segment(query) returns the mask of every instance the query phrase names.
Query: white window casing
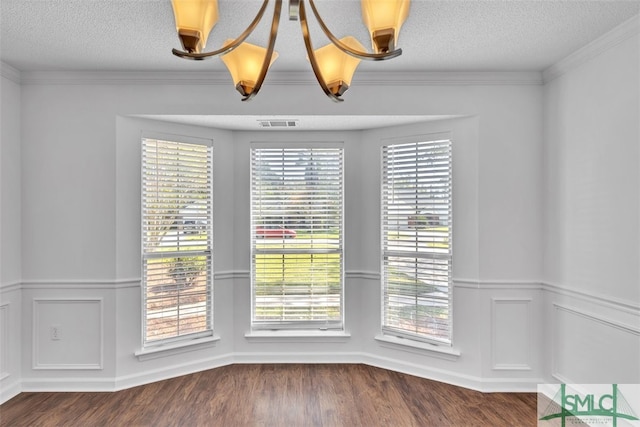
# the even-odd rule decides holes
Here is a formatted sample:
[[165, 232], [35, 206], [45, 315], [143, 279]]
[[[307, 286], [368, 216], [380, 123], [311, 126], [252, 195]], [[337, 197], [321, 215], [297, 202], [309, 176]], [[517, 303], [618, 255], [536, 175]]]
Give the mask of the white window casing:
[[343, 294], [343, 149], [320, 146], [310, 147], [303, 145], [286, 148], [251, 148], [251, 236], [252, 330], [343, 330], [344, 307]]
[[200, 143], [176, 141], [142, 137], [142, 280], [143, 348], [213, 335], [212, 319], [213, 239], [212, 215], [213, 201], [213, 185], [212, 180], [213, 157], [211, 140]]
[[451, 345], [452, 329], [452, 185], [451, 142], [447, 138], [416, 142], [391, 144], [382, 147], [382, 191], [381, 198], [382, 216], [382, 330], [383, 334], [436, 344]]

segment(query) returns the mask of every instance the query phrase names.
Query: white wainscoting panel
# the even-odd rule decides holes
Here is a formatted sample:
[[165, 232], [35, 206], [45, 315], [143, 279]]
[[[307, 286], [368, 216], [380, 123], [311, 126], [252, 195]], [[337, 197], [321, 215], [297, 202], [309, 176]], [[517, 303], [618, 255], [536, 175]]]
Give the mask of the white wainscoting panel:
[[0, 306], [0, 380], [7, 378], [10, 374], [10, 368], [9, 364], [10, 356], [9, 352], [10, 338], [9, 332], [10, 310], [10, 304], [4, 304]]
[[529, 298], [492, 298], [491, 305], [491, 353], [493, 370], [531, 370], [533, 346], [533, 300]]
[[[103, 366], [103, 343], [104, 339], [103, 310], [103, 303], [101, 298], [95, 299], [33, 299], [33, 369], [101, 370]], [[53, 339], [51, 328], [55, 326], [58, 330], [58, 339]]]
[[576, 383], [636, 383], [640, 378], [640, 330], [637, 325], [632, 326], [580, 308], [553, 302], [552, 323], [552, 375], [557, 381]]

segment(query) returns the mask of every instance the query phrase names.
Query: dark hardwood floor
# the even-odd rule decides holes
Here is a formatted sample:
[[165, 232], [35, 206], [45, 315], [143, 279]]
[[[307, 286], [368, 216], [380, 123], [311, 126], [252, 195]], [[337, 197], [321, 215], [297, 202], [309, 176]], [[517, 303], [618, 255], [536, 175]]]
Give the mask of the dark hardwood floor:
[[483, 393], [382, 369], [356, 364], [302, 364], [286, 365], [263, 364], [259, 365], [232, 365], [112, 393], [22, 393], [0, 406], [0, 426], [212, 426], [284, 426], [288, 427], [309, 426], [436, 426], [463, 426], [520, 427], [536, 425], [536, 393]]

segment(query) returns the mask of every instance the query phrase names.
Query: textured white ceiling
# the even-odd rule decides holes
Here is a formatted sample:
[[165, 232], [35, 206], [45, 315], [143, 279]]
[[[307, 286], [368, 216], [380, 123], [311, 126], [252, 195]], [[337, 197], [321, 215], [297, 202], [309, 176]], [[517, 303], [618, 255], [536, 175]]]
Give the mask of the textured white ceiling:
[[[401, 31], [400, 42], [404, 55], [390, 61], [361, 63], [358, 70], [371, 72], [408, 71], [542, 71], [640, 12], [640, 0], [623, 1], [617, 0], [452, 0], [440, 1], [412, 0], [409, 18]], [[217, 58], [205, 61], [186, 61], [171, 55], [171, 49], [180, 47], [175, 30], [170, 0], [0, 0], [0, 60], [22, 71], [225, 71], [224, 64]], [[258, 119], [298, 119], [301, 130], [338, 130], [363, 129], [447, 118], [440, 116], [319, 116], [284, 117], [232, 116], [145, 116], [151, 119], [236, 130], [260, 130]], [[288, 21], [288, 1], [284, 0], [276, 49], [280, 55], [270, 70], [270, 74], [292, 71], [310, 72], [298, 21]], [[360, 0], [316, 0], [319, 11], [336, 36], [353, 35], [368, 47], [368, 36], [361, 19]], [[219, 0], [221, 18], [209, 37], [208, 51], [221, 46], [225, 39], [236, 37], [252, 20], [263, 1]], [[248, 42], [266, 45], [272, 6]], [[312, 20], [311, 34], [316, 48], [328, 43]]]
[[[427, 1], [413, 0], [410, 15], [401, 33], [400, 44], [404, 52], [400, 58], [383, 62], [363, 62], [358, 69], [372, 71], [495, 71], [542, 70], [640, 12], [640, 1], [519, 0], [493, 1], [471, 0]], [[20, 70], [108, 70], [132, 71], [225, 70], [219, 59], [198, 62], [182, 60], [171, 55], [171, 49], [178, 46], [170, 0], [0, 0], [0, 60]], [[339, 37], [350, 34], [355, 36], [368, 46], [367, 35], [361, 20], [360, 2], [352, 0], [317, 0], [318, 8], [333, 32]], [[287, 1], [285, 1], [276, 48], [280, 55], [270, 72], [309, 70], [298, 22], [287, 20]], [[261, 1], [220, 0], [220, 21], [209, 36], [209, 49], [220, 46], [225, 39], [237, 36], [251, 20], [261, 5]], [[249, 42], [265, 43], [270, 17], [268, 15]], [[322, 34], [312, 28], [315, 48], [327, 43]]]

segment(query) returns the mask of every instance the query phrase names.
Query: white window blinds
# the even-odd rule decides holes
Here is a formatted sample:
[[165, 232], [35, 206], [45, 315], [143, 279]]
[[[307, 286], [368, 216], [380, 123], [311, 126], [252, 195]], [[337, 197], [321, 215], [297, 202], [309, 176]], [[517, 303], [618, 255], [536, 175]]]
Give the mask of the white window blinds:
[[251, 226], [252, 230], [252, 328], [257, 329], [341, 329], [343, 322], [343, 240], [342, 236], [343, 210], [343, 149], [337, 148], [252, 148]]
[[452, 222], [451, 201], [451, 144], [449, 140], [441, 140], [383, 146], [382, 218], [383, 274], [383, 333], [430, 342], [451, 344], [451, 295]]
[[212, 149], [210, 145], [205, 145], [144, 138], [142, 145], [142, 192], [143, 330], [143, 344], [148, 345], [201, 335], [212, 335]]

